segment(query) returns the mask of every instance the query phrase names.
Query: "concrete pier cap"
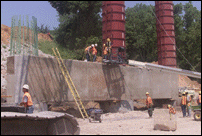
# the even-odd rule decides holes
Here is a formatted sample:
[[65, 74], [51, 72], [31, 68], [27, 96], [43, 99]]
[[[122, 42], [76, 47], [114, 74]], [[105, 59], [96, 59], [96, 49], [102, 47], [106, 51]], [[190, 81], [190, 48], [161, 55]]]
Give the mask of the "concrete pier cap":
[[[146, 99], [145, 92], [150, 92], [150, 96], [154, 99], [175, 99], [178, 95], [178, 74], [166, 72], [156, 69], [148, 69], [143, 67], [131, 66], [122, 66], [117, 64], [109, 65], [105, 65], [101, 63], [95, 62], [87, 62], [75, 60], [64, 60], [64, 64], [65, 64], [69, 72], [73, 82], [80, 96], [82, 101], [97, 101], [102, 104], [103, 102], [107, 103], [116, 100], [116, 103], [111, 103], [108, 107], [114, 105], [114, 112], [116, 109], [123, 110], [133, 110], [132, 102], [136, 99]], [[34, 102], [42, 110], [47, 108], [39, 105], [51, 103], [74, 102], [74, 99], [62, 74], [57, 61], [55, 58], [49, 58], [33, 56], [21, 56], [11, 56], [7, 58], [7, 95], [12, 95], [13, 97], [7, 100], [10, 103], [14, 103], [19, 104], [23, 96], [22, 87], [25, 83], [29, 85], [30, 88], [29, 91], [32, 96]]]

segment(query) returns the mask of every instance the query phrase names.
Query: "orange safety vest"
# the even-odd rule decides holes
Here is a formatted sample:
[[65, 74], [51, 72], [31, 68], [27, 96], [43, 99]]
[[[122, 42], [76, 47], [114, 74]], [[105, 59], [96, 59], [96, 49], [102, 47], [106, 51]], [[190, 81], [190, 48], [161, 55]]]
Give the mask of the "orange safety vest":
[[199, 95], [199, 103], [201, 103], [201, 95]]
[[90, 50], [92, 46], [88, 46], [85, 50], [86, 54], [89, 50], [90, 52]]
[[107, 47], [105, 47], [107, 46], [103, 47], [103, 54], [106, 55], [107, 53]]
[[169, 113], [176, 114], [176, 110], [172, 107], [169, 107]]
[[181, 100], [182, 105], [186, 105], [187, 100], [186, 102], [187, 99], [186, 96], [182, 96], [182, 102]]
[[24, 98], [26, 95], [28, 99], [27, 103], [28, 104], [24, 106], [28, 107], [26, 106], [32, 106], [33, 104], [31, 97], [31, 95], [27, 92], [25, 92], [23, 96], [22, 100], [24, 103]]
[[146, 101], [146, 105], [149, 106], [149, 104], [153, 104], [151, 97], [149, 97], [151, 96], [147, 97]]
[[94, 46], [92, 49], [92, 54], [95, 55], [97, 54], [97, 50]]

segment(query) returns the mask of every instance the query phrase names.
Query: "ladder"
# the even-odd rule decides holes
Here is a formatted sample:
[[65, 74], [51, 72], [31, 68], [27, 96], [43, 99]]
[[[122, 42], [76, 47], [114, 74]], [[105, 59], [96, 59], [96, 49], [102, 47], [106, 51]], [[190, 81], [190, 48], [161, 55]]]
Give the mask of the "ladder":
[[[89, 118], [89, 117], [82, 103], [79, 95], [76, 89], [76, 88], [73, 83], [68, 71], [67, 70], [66, 66], [65, 66], [63, 61], [57, 48], [56, 47], [56, 51], [55, 50], [53, 47], [52, 49], [59, 64], [61, 70], [66, 82], [67, 82], [69, 88], [73, 96], [76, 103], [81, 114], [84, 120], [84, 118]], [[57, 51], [57, 54], [56, 52]]]

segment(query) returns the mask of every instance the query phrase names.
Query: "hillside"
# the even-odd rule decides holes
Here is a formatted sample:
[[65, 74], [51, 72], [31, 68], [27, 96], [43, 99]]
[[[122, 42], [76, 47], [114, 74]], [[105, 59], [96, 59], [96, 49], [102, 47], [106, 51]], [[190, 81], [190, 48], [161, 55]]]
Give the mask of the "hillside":
[[[9, 50], [10, 48], [10, 40], [11, 28], [5, 25], [2, 25], [1, 23], [1, 94], [5, 94], [6, 90], [7, 82], [6, 83], [6, 78], [7, 72], [6, 74], [7, 66], [6, 68], [7, 58], [10, 54]], [[193, 81], [189, 78], [186, 76], [179, 75], [179, 87], [190, 86], [196, 88], [200, 88], [201, 91], [201, 84], [195, 81]], [[52, 41], [50, 37], [46, 34], [39, 33], [38, 36], [39, 43], [41, 41], [47, 40], [48, 41]], [[38, 52], [40, 57], [54, 57], [50, 55], [42, 52], [40, 49]], [[101, 58], [98, 58], [97, 61], [101, 60]], [[152, 62], [155, 63], [157, 62]]]

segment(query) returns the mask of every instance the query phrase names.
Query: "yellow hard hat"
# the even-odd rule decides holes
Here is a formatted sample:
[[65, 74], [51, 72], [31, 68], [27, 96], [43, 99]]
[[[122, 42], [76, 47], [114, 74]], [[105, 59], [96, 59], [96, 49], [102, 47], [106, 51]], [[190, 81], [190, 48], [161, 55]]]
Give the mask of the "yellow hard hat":
[[184, 95], [185, 95], [185, 92], [181, 93]]
[[146, 92], [146, 94], [149, 94], [149, 92]]
[[172, 107], [170, 106], [172, 105], [168, 104], [168, 108]]
[[105, 44], [103, 44], [103, 47], [105, 47]]
[[201, 91], [199, 91], [199, 94], [201, 94]]

